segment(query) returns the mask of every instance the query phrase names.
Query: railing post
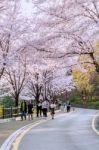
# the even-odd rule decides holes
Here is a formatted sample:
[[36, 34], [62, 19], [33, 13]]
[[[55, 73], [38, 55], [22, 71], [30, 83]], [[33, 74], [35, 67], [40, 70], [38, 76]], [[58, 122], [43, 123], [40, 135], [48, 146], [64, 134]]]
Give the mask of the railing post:
[[11, 119], [13, 115], [12, 112], [12, 108], [11, 106], [10, 113], [10, 114]]
[[2, 117], [4, 120], [5, 116], [4, 111], [5, 113], [4, 109], [4, 105], [2, 108], [3, 113]]

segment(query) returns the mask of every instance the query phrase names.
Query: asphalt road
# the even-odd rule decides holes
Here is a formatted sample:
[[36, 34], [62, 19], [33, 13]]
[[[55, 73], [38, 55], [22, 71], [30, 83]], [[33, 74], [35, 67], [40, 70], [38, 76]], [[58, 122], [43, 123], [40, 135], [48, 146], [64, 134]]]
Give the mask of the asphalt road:
[[78, 109], [74, 112], [66, 114], [68, 113], [66, 113], [58, 115], [54, 120], [51, 120], [36, 127], [31, 130], [24, 136], [19, 145], [19, 146], [18, 150], [99, 150], [99, 135], [96, 134], [92, 129], [92, 119], [94, 115], [95, 115], [97, 111], [96, 110]]

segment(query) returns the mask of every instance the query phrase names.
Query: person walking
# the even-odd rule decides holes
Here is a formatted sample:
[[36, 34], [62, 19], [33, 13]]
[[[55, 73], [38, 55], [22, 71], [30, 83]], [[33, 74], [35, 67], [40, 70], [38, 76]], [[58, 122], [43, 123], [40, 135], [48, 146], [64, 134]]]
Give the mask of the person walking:
[[71, 104], [70, 101], [67, 101], [67, 112], [69, 112], [71, 108]]
[[40, 117], [42, 117], [42, 101], [41, 99], [39, 105]]
[[29, 101], [28, 106], [28, 118], [29, 120], [33, 120], [33, 103], [32, 105], [31, 101]]
[[42, 103], [43, 116], [44, 117], [46, 118], [47, 116], [47, 111], [49, 107], [49, 103], [47, 99], [45, 99]]
[[27, 107], [27, 104], [25, 100], [21, 102], [21, 109], [20, 107], [21, 113], [21, 119], [22, 121], [24, 116], [25, 120], [26, 120]]
[[42, 105], [41, 101], [38, 101], [37, 106], [37, 117], [41, 116], [42, 110]]
[[64, 114], [66, 112], [67, 106], [65, 102], [64, 105]]
[[55, 112], [55, 108], [56, 106], [54, 102], [53, 101], [50, 105], [51, 116], [53, 120], [54, 118]]

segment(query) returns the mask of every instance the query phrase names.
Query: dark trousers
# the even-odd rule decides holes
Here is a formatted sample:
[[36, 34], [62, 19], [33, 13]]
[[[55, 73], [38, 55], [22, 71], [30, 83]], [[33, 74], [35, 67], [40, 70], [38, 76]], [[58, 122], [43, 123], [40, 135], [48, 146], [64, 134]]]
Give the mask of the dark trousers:
[[39, 115], [42, 116], [42, 107], [37, 107], [37, 117], [39, 117]]
[[47, 108], [43, 108], [43, 116], [46, 117], [47, 117]]
[[70, 106], [67, 106], [67, 112], [71, 111], [70, 110]]
[[24, 116], [25, 120], [26, 120], [26, 113], [27, 112], [23, 111], [21, 113], [21, 117], [22, 121]]
[[42, 108], [40, 108], [40, 116], [42, 116]]
[[39, 117], [39, 108], [37, 106], [37, 117]]

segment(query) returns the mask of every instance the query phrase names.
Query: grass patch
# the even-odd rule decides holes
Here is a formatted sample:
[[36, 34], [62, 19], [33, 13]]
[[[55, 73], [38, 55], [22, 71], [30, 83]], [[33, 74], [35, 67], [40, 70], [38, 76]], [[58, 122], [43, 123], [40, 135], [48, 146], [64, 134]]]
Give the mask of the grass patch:
[[75, 99], [77, 100], [71, 100], [71, 104], [76, 107], [86, 108], [93, 109], [99, 109], [99, 100], [95, 100], [89, 101], [85, 104], [86, 103], [82, 103], [84, 102], [80, 99]]

